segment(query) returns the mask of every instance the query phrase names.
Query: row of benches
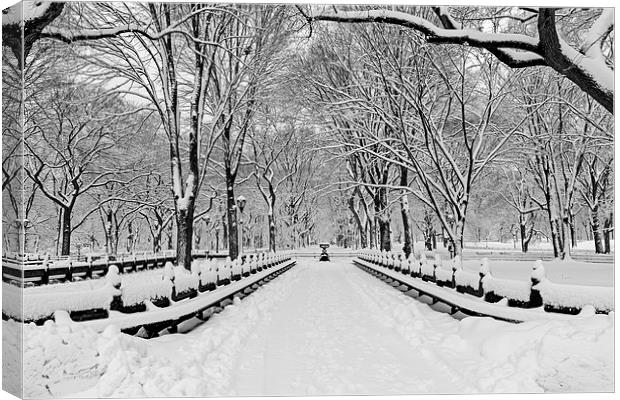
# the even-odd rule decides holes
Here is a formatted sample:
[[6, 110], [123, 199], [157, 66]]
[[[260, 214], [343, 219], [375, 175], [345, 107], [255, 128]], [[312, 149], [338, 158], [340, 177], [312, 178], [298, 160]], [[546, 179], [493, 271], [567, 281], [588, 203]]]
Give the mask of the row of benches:
[[[75, 279], [88, 279], [101, 277], [108, 272], [110, 265], [116, 265], [121, 273], [161, 268], [168, 262], [173, 262], [177, 259], [174, 253], [169, 252], [162, 254], [128, 255], [114, 257], [90, 258], [86, 260], [77, 259], [51, 260], [47, 258], [21, 257], [16, 258], [2, 257], [2, 278], [4, 282], [27, 286], [48, 284], [54, 282], [69, 282]], [[226, 258], [225, 254], [210, 254], [206, 252], [197, 252], [192, 255], [192, 259], [211, 258]]]

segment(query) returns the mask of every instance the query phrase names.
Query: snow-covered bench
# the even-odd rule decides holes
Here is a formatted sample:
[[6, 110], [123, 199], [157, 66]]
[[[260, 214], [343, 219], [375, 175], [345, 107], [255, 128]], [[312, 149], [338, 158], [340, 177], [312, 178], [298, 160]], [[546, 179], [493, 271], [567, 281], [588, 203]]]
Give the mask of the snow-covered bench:
[[[50, 319], [57, 310], [67, 311], [74, 320], [83, 320], [105, 318], [113, 311], [128, 314], [144, 312], [152, 306], [165, 308], [176, 303], [197, 297], [201, 293], [215, 291], [220, 286], [230, 285], [232, 280], [223, 281], [218, 278], [218, 269], [212, 261], [201, 259], [193, 262], [191, 272], [169, 263], [163, 269], [137, 272], [129, 274], [121, 274], [115, 265], [110, 266], [105, 278], [38, 286], [23, 289], [19, 286], [3, 282], [3, 288], [13, 301], [7, 302], [3, 310], [4, 317], [22, 321], [42, 323], [45, 319]], [[256, 257], [263, 265], [272, 267], [292, 261], [290, 255], [272, 253]], [[234, 270], [239, 276], [238, 282], [251, 277], [259, 272], [244, 274], [244, 270], [250, 271], [250, 261], [257, 262], [248, 256], [246, 264], [238, 263]], [[221, 272], [231, 276], [233, 263], [225, 262]], [[265, 275], [270, 275], [269, 271], [265, 271]]]
[[[401, 270], [402, 274], [439, 286], [456, 289], [457, 293], [483, 297], [486, 302], [495, 303], [505, 301], [507, 306], [522, 308], [543, 308], [548, 311], [575, 314], [589, 306], [593, 307], [597, 312], [606, 313], [614, 309], [613, 288], [564, 285], [550, 282], [546, 278], [543, 264], [538, 260], [534, 265], [530, 281], [520, 281], [496, 278], [492, 275], [487, 259], [482, 260], [480, 271], [478, 274], [463, 270], [459, 258], [454, 258], [451, 270], [443, 267], [440, 259], [436, 258], [433, 262], [427, 261], [423, 253], [418, 262], [420, 266], [418, 271], [412, 267]], [[395, 257], [389, 252], [365, 249], [360, 252], [359, 259], [373, 266], [373, 270], [380, 272], [384, 270], [389, 271], [391, 261]], [[417, 261], [409, 261], [410, 266]]]

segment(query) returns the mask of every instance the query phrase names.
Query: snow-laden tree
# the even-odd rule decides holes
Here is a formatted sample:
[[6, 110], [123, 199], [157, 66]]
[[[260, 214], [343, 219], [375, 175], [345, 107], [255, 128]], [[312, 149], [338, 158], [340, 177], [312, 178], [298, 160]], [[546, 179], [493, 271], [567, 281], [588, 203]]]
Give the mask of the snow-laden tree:
[[24, 144], [26, 150], [24, 164], [25, 172], [45, 196], [59, 207], [59, 228], [62, 232], [61, 255], [70, 255], [72, 232], [82, 224], [91, 213], [86, 213], [76, 220], [73, 211], [83, 196], [107, 185], [116, 184], [127, 184], [139, 177], [137, 164], [129, 160], [119, 165], [115, 148], [128, 140], [135, 131], [139, 132], [144, 115], [126, 116], [127, 110], [115, 95], [95, 104], [89, 103], [87, 89], [72, 82], [59, 82], [58, 86], [38, 94], [33, 100], [33, 104], [27, 108], [27, 112], [35, 114], [31, 124], [34, 132]]
[[234, 7], [233, 18], [222, 27], [223, 35], [222, 50], [215, 52], [210, 72], [206, 106], [211, 117], [212, 130], [220, 139], [216, 144], [215, 156], [211, 163], [211, 169], [225, 180], [225, 187], [228, 225], [228, 243], [229, 253], [232, 259], [236, 258], [239, 252], [238, 233], [238, 215], [235, 193], [235, 187], [240, 183], [237, 179], [247, 150], [246, 141], [250, 129], [254, 122], [256, 111], [264, 102], [268, 102], [278, 82], [279, 73], [285, 62], [283, 51], [288, 42], [291, 26], [287, 14], [291, 13], [288, 8], [281, 6], [248, 5]]
[[276, 251], [277, 225], [276, 205], [279, 198], [280, 187], [285, 180], [292, 177], [295, 171], [291, 171], [283, 176], [279, 174], [280, 170], [277, 166], [282, 153], [288, 150], [295, 135], [302, 135], [306, 132], [299, 120], [299, 114], [294, 114], [300, 110], [295, 109], [288, 111], [283, 109], [283, 104], [278, 104], [274, 106], [262, 105], [259, 117], [250, 130], [250, 142], [251, 150], [247, 156], [247, 161], [253, 168], [252, 175], [258, 190], [267, 207], [268, 242], [270, 251]]
[[[268, 23], [281, 23], [283, 18], [273, 18], [272, 11], [278, 7], [264, 6], [110, 3], [84, 4], [66, 4], [62, 15], [54, 19], [39, 36], [74, 44], [72, 48], [90, 63], [90, 69], [83, 73], [84, 78], [107, 85], [113, 81], [114, 89], [153, 110], [161, 119], [161, 130], [167, 139], [171, 184], [175, 210], [177, 261], [188, 268], [191, 258], [192, 230], [195, 217], [202, 212], [195, 209], [208, 170], [207, 166], [215, 143], [221, 138], [231, 143], [231, 154], [243, 148], [243, 140], [236, 141], [238, 130], [245, 131], [252, 115], [257, 86], [263, 78], [259, 70], [274, 48], [268, 38], [284, 34], [276, 29], [267, 29]], [[236, 171], [236, 165], [231, 165], [231, 171]]]
[[[613, 156], [608, 149], [608, 145], [595, 145], [585, 153], [583, 171], [578, 180], [579, 185], [578, 189], [581, 196], [589, 211], [589, 228], [591, 229], [596, 253], [610, 253], [609, 245], [604, 246], [603, 239], [604, 237], [609, 244], [609, 239], [610, 231], [602, 227], [601, 220], [601, 214], [605, 212], [609, 215], [612, 211], [608, 210], [613, 186]], [[606, 219], [610, 220], [612, 218], [608, 217]]]
[[429, 43], [458, 44], [485, 49], [510, 68], [526, 68], [546, 65], [570, 80], [604, 107], [608, 112], [613, 113], [614, 78], [613, 62], [614, 32], [614, 9], [569, 9], [521, 7], [485, 8], [472, 12], [470, 8], [444, 7], [432, 7], [434, 18], [420, 16], [420, 10], [414, 8], [353, 6], [339, 7], [312, 6], [307, 10], [299, 9], [310, 23], [314, 21], [331, 21], [353, 23], [382, 23], [396, 25], [412, 29], [424, 36]]
[[[570, 257], [570, 249], [576, 245], [575, 218], [577, 213], [579, 181], [584, 172], [586, 156], [593, 147], [611, 143], [613, 128], [613, 118], [590, 98], [568, 85], [564, 79], [541, 75], [527, 75], [520, 81], [518, 95], [519, 105], [527, 115], [528, 121], [522, 136], [525, 140], [520, 142], [524, 158], [528, 160], [528, 170], [536, 183], [537, 194], [532, 198], [546, 215], [555, 256], [561, 258]], [[541, 107], [543, 101], [547, 103]]]
[[[372, 200], [373, 218], [370, 227], [370, 240], [373, 244], [377, 235], [378, 248], [391, 250], [389, 199], [389, 190], [387, 186], [393, 178], [392, 164], [384, 158], [376, 157], [372, 152], [382, 152], [381, 146], [366, 139], [377, 135], [387, 138], [392, 127], [387, 125], [376, 109], [388, 105], [383, 93], [383, 84], [364, 64], [363, 58], [356, 52], [359, 48], [355, 43], [358, 39], [349, 31], [340, 28], [337, 35], [331, 36], [325, 35], [313, 45], [302, 61], [305, 72], [301, 80], [308, 89], [306, 95], [309, 100], [320, 107], [324, 123], [330, 133], [335, 134], [333, 138], [342, 155], [348, 159], [347, 168], [351, 177], [350, 187], [361, 186]], [[368, 148], [369, 152], [358, 152], [358, 148]]]

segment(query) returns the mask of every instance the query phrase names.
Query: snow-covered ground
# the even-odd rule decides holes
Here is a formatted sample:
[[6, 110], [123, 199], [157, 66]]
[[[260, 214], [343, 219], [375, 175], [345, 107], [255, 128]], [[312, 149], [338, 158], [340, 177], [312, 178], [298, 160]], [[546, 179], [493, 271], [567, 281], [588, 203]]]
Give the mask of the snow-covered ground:
[[[190, 333], [169, 335], [149, 340], [126, 336], [112, 326], [100, 334], [70, 322], [48, 323], [42, 327], [26, 325], [24, 331], [25, 396], [30, 397], [64, 396], [95, 397], [270, 395], [374, 394], [581, 391], [613, 391], [613, 313], [563, 321], [533, 321], [517, 325], [484, 318], [466, 318], [460, 321], [431, 309], [428, 305], [406, 295], [353, 266], [349, 260], [322, 263], [300, 260], [298, 265], [242, 301], [237, 301]], [[4, 321], [5, 339], [18, 329], [19, 324]]]
[[[610, 287], [614, 285], [614, 264], [590, 263], [580, 261], [564, 260], [544, 261], [545, 272], [548, 279], [555, 283], [594, 286], [606, 286]], [[530, 261], [513, 261], [489, 260], [489, 265], [494, 276], [500, 278], [524, 281], [530, 281], [532, 269], [534, 262]], [[470, 271], [477, 273], [480, 269], [481, 260], [464, 260], [462, 263], [464, 269]], [[443, 265], [448, 268], [451, 265], [449, 260], [444, 260]]]
[[[520, 244], [519, 242], [509, 242], [487, 241], [483, 241], [481, 242], [465, 242], [463, 247], [471, 249], [491, 249], [514, 250], [521, 251]], [[581, 251], [589, 251], [594, 252], [595, 248], [594, 241], [578, 241], [574, 250]], [[553, 250], [553, 245], [551, 242], [544, 241], [540, 242], [535, 242], [530, 244], [529, 249], [532, 250]], [[610, 243], [611, 249], [613, 251], [615, 242], [611, 239]]]

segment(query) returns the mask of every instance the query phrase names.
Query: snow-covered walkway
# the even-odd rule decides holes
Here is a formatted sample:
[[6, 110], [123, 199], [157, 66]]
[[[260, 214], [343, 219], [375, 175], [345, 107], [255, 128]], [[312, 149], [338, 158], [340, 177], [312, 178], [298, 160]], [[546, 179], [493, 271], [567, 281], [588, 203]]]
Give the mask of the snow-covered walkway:
[[[262, 320], [245, 345], [232, 380], [238, 395], [310, 395], [333, 394], [399, 394], [429, 392], [444, 392], [457, 393], [470, 390], [462, 377], [452, 373], [443, 365], [418, 348], [411, 347], [389, 322], [379, 317], [376, 303], [365, 292], [370, 284], [384, 285], [347, 262], [307, 264], [287, 296], [269, 319]], [[393, 290], [386, 286], [384, 290]]]
[[[487, 318], [467, 318], [459, 321], [395, 289], [357, 268], [348, 260], [323, 263], [300, 259], [298, 265], [241, 301], [237, 301], [188, 334], [172, 334], [148, 340], [121, 334], [118, 327], [110, 326], [101, 333], [72, 322], [47, 323], [44, 327], [24, 325], [25, 397], [86, 397], [159, 397], [253, 395], [385, 394], [574, 391], [613, 391], [613, 333], [614, 315], [594, 315], [569, 321], [533, 321], [514, 325]], [[4, 321], [4, 347], [16, 347], [18, 323]], [[16, 368], [10, 368], [4, 378], [15, 378]], [[4, 361], [17, 367], [16, 359]]]

